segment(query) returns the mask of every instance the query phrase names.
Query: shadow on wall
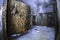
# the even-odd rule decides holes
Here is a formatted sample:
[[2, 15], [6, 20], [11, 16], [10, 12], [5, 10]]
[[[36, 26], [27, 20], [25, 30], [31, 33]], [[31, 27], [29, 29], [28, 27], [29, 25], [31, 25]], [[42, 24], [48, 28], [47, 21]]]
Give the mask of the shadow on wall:
[[1, 30], [0, 35], [0, 40], [3, 40], [3, 34]]
[[57, 40], [60, 40], [60, 0], [57, 0], [57, 3], [58, 15], [59, 27], [59, 31], [58, 35]]

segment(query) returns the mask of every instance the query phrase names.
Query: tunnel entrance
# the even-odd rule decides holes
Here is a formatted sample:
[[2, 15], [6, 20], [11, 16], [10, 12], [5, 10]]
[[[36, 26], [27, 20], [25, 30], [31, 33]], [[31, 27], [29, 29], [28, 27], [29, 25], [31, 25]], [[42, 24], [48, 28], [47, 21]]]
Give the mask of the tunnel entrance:
[[[31, 16], [34, 16], [34, 18], [30, 17], [34, 20], [30, 20], [35, 22], [31, 22], [33, 23], [31, 24], [35, 23], [33, 24], [37, 25], [45, 26], [50, 27], [48, 26], [52, 27], [57, 28], [58, 24], [58, 18], [57, 14], [58, 16], [57, 9], [57, 5], [56, 0], [40, 0], [36, 1], [38, 0], [32, 0], [34, 1], [30, 0], [31, 1], [25, 0], [27, 1], [23, 0], [19, 0], [22, 2], [30, 6], [31, 8]], [[31, 3], [30, 4], [30, 2], [31, 2]]]

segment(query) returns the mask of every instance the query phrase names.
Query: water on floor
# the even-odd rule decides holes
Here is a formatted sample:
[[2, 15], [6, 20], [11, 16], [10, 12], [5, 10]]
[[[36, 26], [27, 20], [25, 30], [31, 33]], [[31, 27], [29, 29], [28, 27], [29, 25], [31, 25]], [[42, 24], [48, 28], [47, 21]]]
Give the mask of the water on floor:
[[53, 28], [48, 27], [44, 26], [40, 26], [36, 25], [37, 26], [33, 26], [33, 28], [28, 31], [30, 32], [26, 34], [17, 38], [13, 38], [10, 40], [54, 40], [55, 38], [55, 29]]

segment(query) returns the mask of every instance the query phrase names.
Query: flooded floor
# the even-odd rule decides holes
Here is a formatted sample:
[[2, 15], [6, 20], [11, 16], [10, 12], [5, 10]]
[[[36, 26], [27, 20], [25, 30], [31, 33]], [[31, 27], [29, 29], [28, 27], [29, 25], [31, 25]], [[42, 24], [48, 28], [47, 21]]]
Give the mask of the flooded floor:
[[20, 37], [16, 38], [12, 38], [11, 40], [55, 40], [55, 29], [53, 28], [48, 27], [44, 26], [40, 26], [36, 25], [37, 26], [32, 26], [34, 27], [30, 30], [28, 31], [30, 32]]

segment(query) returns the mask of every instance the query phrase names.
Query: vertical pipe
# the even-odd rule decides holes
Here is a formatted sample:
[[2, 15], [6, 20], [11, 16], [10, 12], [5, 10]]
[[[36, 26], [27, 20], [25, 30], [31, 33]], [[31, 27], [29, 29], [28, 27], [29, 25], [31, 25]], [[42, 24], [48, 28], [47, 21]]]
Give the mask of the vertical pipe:
[[6, 26], [7, 30], [6, 28], [7, 32], [7, 36], [8, 40], [9, 40], [9, 36], [8, 33], [9, 33], [8, 30], [9, 32], [8, 26], [9, 28], [9, 23], [10, 19], [11, 9], [10, 10], [11, 6], [11, 1], [13, 0], [7, 0], [7, 9], [6, 20], [6, 24], [7, 22]]
[[59, 29], [58, 20], [58, 16], [57, 5], [57, 0], [53, 0], [55, 1], [55, 3], [54, 7], [55, 5], [54, 9], [55, 7], [54, 13], [56, 13], [56, 19], [57, 23], [56, 21], [56, 28], [55, 26], [56, 31], [55, 36], [55, 40], [57, 40], [57, 38], [59, 30], [58, 27]]

